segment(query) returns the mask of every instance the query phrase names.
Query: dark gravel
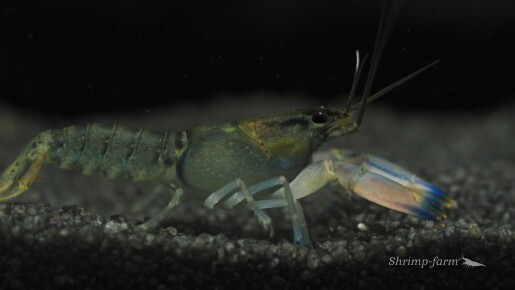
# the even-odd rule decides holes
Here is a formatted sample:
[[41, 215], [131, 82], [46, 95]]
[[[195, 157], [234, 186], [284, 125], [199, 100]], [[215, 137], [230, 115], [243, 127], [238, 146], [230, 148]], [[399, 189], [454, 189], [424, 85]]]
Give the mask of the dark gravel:
[[[445, 228], [379, 207], [357, 197], [350, 197], [334, 186], [302, 200], [314, 247], [297, 249], [292, 246], [290, 220], [283, 210], [270, 210], [276, 233], [271, 239], [247, 210], [222, 211], [205, 209], [189, 195], [159, 231], [143, 232], [135, 228], [144, 218], [150, 216], [166, 203], [166, 194], [153, 204], [139, 211], [132, 208], [154, 189], [153, 185], [106, 181], [98, 176], [87, 177], [48, 166], [42, 170], [41, 177], [24, 196], [0, 205], [0, 289], [121, 289], [140, 288], [151, 289], [206, 288], [274, 289], [281, 288], [387, 288], [408, 289], [474, 286], [512, 290], [515, 286], [514, 218], [515, 214], [515, 106], [511, 105], [472, 113], [411, 113], [374, 105], [367, 114], [362, 131], [329, 144], [369, 152], [396, 162], [440, 186], [456, 200], [458, 207], [450, 212]], [[65, 122], [57, 117], [42, 118], [28, 112], [18, 112], [0, 104], [0, 167], [4, 168], [36, 133], [48, 128], [93, 121], [156, 129], [171, 130], [251, 116], [267, 111], [275, 111], [304, 106], [288, 96], [277, 100], [262, 96], [253, 96], [244, 101], [220, 98], [204, 109], [189, 107], [144, 112], [139, 116], [98, 116]], [[389, 266], [390, 258], [458, 259], [462, 255], [487, 267], [466, 268], [460, 263], [456, 266]]]

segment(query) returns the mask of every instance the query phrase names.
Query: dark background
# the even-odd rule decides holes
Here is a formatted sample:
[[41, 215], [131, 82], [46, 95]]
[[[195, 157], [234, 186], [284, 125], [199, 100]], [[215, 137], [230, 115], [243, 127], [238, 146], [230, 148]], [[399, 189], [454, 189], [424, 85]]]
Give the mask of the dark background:
[[[130, 111], [137, 112], [158, 107], [188, 104], [207, 104], [223, 96], [243, 97], [250, 93], [292, 94], [312, 99], [317, 103], [335, 102], [348, 92], [353, 74], [355, 49], [371, 52], [382, 5], [381, 1], [306, 0], [212, 1], [108, 1], [100, 0], [78, 1], [59, 0], [47, 1], [1, 1], [0, 78], [1, 103], [49, 114], [76, 116], [93, 112]], [[385, 98], [380, 103], [414, 110], [431, 109], [483, 110], [504, 104], [513, 96], [515, 75], [515, 46], [512, 42], [515, 35], [515, 9], [512, 1], [493, 1], [440, 0], [436, 1], [407, 1], [402, 10], [383, 58], [374, 88], [379, 89], [436, 59], [442, 62]]]

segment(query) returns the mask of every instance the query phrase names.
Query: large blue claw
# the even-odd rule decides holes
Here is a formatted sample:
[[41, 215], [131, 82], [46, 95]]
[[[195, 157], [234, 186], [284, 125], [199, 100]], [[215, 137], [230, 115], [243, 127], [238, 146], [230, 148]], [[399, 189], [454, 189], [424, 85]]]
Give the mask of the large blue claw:
[[[320, 153], [314, 156], [314, 161], [326, 159], [335, 160], [333, 163], [335, 173], [343, 186], [355, 193], [373, 202], [392, 209], [406, 213], [425, 219], [440, 221], [444, 220], [446, 217], [445, 213], [446, 209], [453, 207], [453, 200], [448, 197], [440, 188], [416, 176], [402, 167], [382, 158], [366, 154], [361, 154], [346, 150], [340, 150], [335, 149]], [[361, 173], [350, 177], [348, 171], [350, 163], [355, 166], [361, 168]], [[345, 162], [340, 164], [338, 161]]]

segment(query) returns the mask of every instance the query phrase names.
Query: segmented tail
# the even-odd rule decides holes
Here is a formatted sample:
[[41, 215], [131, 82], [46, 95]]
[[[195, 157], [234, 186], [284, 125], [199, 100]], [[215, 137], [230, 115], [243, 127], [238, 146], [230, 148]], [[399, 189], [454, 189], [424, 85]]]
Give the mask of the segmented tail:
[[48, 145], [48, 133], [44, 132], [36, 137], [20, 154], [14, 162], [6, 168], [0, 176], [0, 201], [4, 201], [15, 197], [26, 191], [31, 185], [37, 176], [40, 169], [47, 157], [49, 148]]

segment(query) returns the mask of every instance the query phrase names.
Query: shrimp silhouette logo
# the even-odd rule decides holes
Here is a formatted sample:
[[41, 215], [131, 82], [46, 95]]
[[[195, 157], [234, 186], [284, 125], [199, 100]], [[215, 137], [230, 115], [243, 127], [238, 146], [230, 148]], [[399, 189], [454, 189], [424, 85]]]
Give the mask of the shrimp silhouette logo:
[[474, 267], [478, 267], [483, 266], [481, 267], [486, 267], [485, 265], [474, 261], [464, 257], [463, 253], [462, 255], [462, 259], [461, 257], [460, 260], [464, 260], [465, 261], [461, 264], [464, 266], [470, 268]]

